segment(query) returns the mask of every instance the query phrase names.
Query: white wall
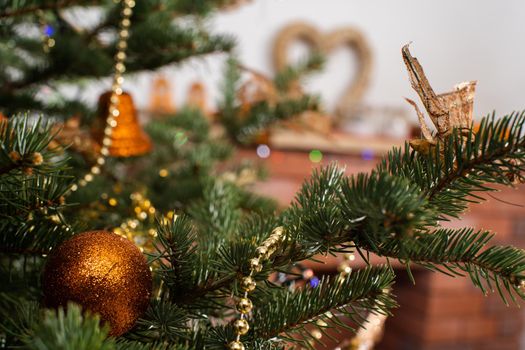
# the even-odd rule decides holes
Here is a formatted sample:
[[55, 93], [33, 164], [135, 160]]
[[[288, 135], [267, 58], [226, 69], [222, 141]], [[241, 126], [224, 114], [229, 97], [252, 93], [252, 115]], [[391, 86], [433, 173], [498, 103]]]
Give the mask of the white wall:
[[[400, 49], [403, 44], [412, 41], [412, 53], [419, 58], [436, 92], [445, 92], [458, 82], [475, 79], [479, 81], [475, 106], [476, 115], [485, 114], [495, 109], [499, 114], [525, 108], [525, 0], [492, 1], [484, 0], [446, 0], [436, 1], [406, 0], [255, 0], [236, 10], [215, 16], [210, 22], [210, 27], [217, 32], [234, 34], [239, 40], [238, 54], [246, 65], [267, 73], [273, 72], [271, 55], [273, 41], [276, 31], [293, 20], [308, 20], [327, 32], [340, 26], [351, 25], [360, 28], [369, 40], [375, 57], [373, 81], [366, 95], [366, 103], [374, 105], [406, 106], [402, 96], [416, 97], [409, 84], [406, 71], [401, 59]], [[187, 83], [193, 79], [204, 80], [212, 88], [211, 99], [217, 99], [217, 88], [221, 75], [220, 56], [188, 62], [179, 67], [167, 67], [164, 71], [175, 85], [174, 92], [179, 103], [183, 100]], [[341, 78], [352, 74], [352, 66], [348, 62], [350, 54], [339, 52], [328, 61], [327, 74], [310, 82], [310, 89], [323, 92], [330, 104], [335, 100], [346, 80]], [[151, 76], [140, 76], [129, 80], [126, 84], [134, 93], [138, 105], [142, 107], [148, 104], [149, 87]]]

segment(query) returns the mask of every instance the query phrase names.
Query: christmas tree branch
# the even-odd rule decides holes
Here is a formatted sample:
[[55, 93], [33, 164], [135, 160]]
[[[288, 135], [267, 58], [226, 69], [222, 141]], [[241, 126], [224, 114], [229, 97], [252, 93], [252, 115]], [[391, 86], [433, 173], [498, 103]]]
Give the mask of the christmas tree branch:
[[[255, 137], [276, 122], [292, 118], [307, 110], [317, 110], [319, 102], [318, 98], [307, 94], [296, 96], [292, 96], [279, 91], [279, 87], [275, 85], [275, 96], [270, 91], [264, 92], [269, 95], [263, 100], [247, 101], [241, 106], [237, 96], [242, 70], [251, 71], [243, 66], [234, 58], [230, 58], [227, 62], [223, 87], [223, 98], [220, 104], [219, 117], [228, 134], [233, 141], [243, 144], [252, 142]], [[281, 76], [276, 77], [282, 88], [291, 83], [291, 79], [314, 69], [316, 64], [321, 64], [321, 57], [314, 55], [307, 63], [298, 67], [291, 67]], [[272, 90], [274, 82], [256, 72], [252, 72], [257, 78], [259, 82], [253, 84], [260, 84], [264, 80], [264, 84], [268, 84], [267, 89]]]
[[64, 197], [71, 183], [71, 177], [65, 175], [67, 158], [60, 159], [59, 155], [49, 146], [55, 134], [51, 130], [51, 125], [39, 118], [31, 122], [28, 117], [13, 117], [7, 122], [0, 123], [0, 170], [0, 225], [3, 234], [0, 238], [0, 252], [11, 254], [34, 254], [40, 252], [46, 252], [72, 233], [72, 228], [64, 220], [60, 212], [65, 205]]
[[170, 222], [157, 222], [157, 236], [156, 253], [152, 255], [152, 262], [159, 265], [157, 272], [169, 291], [171, 300], [176, 300], [187, 295], [188, 289], [192, 288], [195, 282], [195, 271], [198, 267], [198, 260], [196, 254], [196, 238], [193, 226], [188, 217], [184, 216], [174, 217]]
[[[340, 318], [348, 318], [358, 325], [362, 325], [365, 311], [380, 313], [389, 313], [390, 309], [396, 306], [395, 302], [387, 291], [392, 285], [394, 275], [390, 269], [381, 267], [370, 267], [353, 273], [344, 279], [340, 279], [336, 276], [323, 279], [317, 287], [307, 287], [292, 292], [281, 289], [258, 294], [254, 311], [250, 319], [250, 324], [254, 325], [246, 337], [249, 343], [263, 340], [275, 342], [283, 341], [294, 342], [312, 349], [309, 339], [315, 340], [306, 326], [310, 325], [322, 329], [335, 326], [348, 327]], [[223, 329], [216, 329], [210, 332], [207, 345], [211, 348], [226, 343], [232, 330], [229, 326]]]
[[283, 69], [277, 73], [273, 80], [275, 85], [279, 92], [284, 93], [288, 92], [294, 82], [297, 83], [297, 81], [312, 73], [317, 72], [323, 69], [325, 63], [325, 59], [321, 53], [315, 52], [310, 55], [305, 60], [293, 65], [288, 66]]
[[[324, 324], [316, 321], [321, 320], [328, 324], [337, 322], [337, 318], [346, 317], [357, 325], [361, 325], [363, 321], [361, 312], [366, 311], [381, 313], [388, 313], [396, 304], [387, 291], [392, 285], [394, 276], [391, 270], [384, 268], [366, 268], [355, 272], [341, 281], [339, 276], [323, 279], [317, 287], [309, 287], [293, 292], [285, 293], [281, 292], [270, 295], [268, 299], [262, 298], [262, 302], [255, 307], [255, 311], [252, 317], [256, 325], [253, 331], [254, 337], [258, 338], [269, 339], [284, 333], [289, 341], [307, 342], [312, 337], [310, 331], [304, 327], [308, 324], [316, 326]], [[336, 310], [341, 313], [333, 318], [333, 314], [326, 314], [331, 310]], [[297, 332], [302, 336], [297, 338], [291, 335]]]
[[27, 349], [36, 350], [65, 349], [88, 350], [96, 349], [105, 350], [110, 350], [114, 349], [114, 340], [107, 338], [108, 332], [108, 327], [100, 327], [100, 317], [91, 315], [82, 311], [81, 307], [73, 304], [69, 304], [66, 311], [62, 308], [57, 311], [51, 309], [45, 313], [44, 319], [37, 323], [32, 332], [31, 336], [26, 341]]
[[339, 168], [336, 164], [332, 164], [320, 170], [314, 170], [309, 180], [305, 181], [289, 209], [282, 215], [286, 233], [305, 255], [296, 257], [301, 260], [309, 257], [314, 254], [325, 253], [335, 250], [338, 245], [348, 242], [347, 226], [340, 208], [340, 197], [341, 187], [344, 181], [344, 169]]
[[389, 153], [378, 167], [378, 171], [385, 171], [398, 176], [403, 176], [417, 183], [428, 199], [428, 206], [434, 206], [439, 213], [438, 219], [446, 219], [446, 216], [458, 217], [466, 208], [469, 202], [478, 202], [484, 199], [475, 193], [482, 191], [494, 191], [485, 184], [495, 184], [512, 185], [511, 178], [524, 179], [522, 174], [525, 169], [525, 136], [523, 132], [523, 125], [525, 121], [525, 112], [508, 115], [496, 120], [494, 116], [484, 118], [476, 132], [455, 130], [426, 155], [411, 151], [407, 145], [403, 150], [397, 149]]
[[346, 179], [343, 183], [340, 198], [340, 207], [348, 226], [347, 240], [358, 240], [368, 242], [372, 247], [386, 240], [410, 236], [417, 231], [425, 231], [427, 226], [434, 223], [433, 219], [434, 213], [431, 209], [427, 208], [427, 200], [421, 193], [418, 187], [405, 178], [393, 176], [386, 173], [377, 173], [373, 172], [369, 174], [359, 174]]
[[177, 344], [181, 344], [187, 341], [189, 337], [189, 330], [188, 326], [189, 316], [188, 312], [174, 304], [162, 301], [154, 301], [142, 319], [138, 321], [134, 331], [127, 338], [150, 342]]
[[18, 16], [31, 14], [38, 11], [55, 10], [55, 11], [61, 9], [76, 5], [90, 5], [98, 3], [100, 1], [70, 0], [58, 0], [36, 1], [29, 1], [20, 1], [12, 2], [10, 6], [4, 6], [0, 11], [0, 19], [5, 18], [14, 17]]
[[419, 264], [436, 271], [451, 275], [463, 275], [463, 271], [469, 275], [473, 283], [484, 292], [497, 290], [503, 299], [507, 303], [504, 291], [516, 302], [514, 294], [525, 299], [525, 294], [520, 288], [521, 284], [525, 279], [525, 254], [523, 250], [507, 246], [494, 246], [484, 249], [493, 236], [493, 235], [485, 231], [476, 232], [471, 229], [439, 229], [430, 233], [417, 235], [400, 239], [393, 239], [381, 242], [372, 246], [365, 242], [358, 241], [357, 244], [379, 255], [398, 259], [405, 264], [414, 263]]

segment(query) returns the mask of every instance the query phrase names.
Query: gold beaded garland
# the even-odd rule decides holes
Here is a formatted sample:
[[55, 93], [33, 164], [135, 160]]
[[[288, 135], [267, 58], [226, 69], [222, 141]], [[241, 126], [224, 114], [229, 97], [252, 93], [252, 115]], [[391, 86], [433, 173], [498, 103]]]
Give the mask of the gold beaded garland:
[[117, 124], [116, 119], [119, 115], [118, 105], [123, 91], [122, 86], [124, 79], [122, 75], [125, 71], [125, 65], [127, 42], [129, 35], [129, 28], [131, 24], [130, 18], [133, 12], [133, 8], [135, 5], [135, 0], [121, 0], [123, 4], [119, 26], [117, 45], [117, 51], [114, 57], [115, 61], [109, 108], [109, 112], [106, 121], [106, 126], [104, 129], [104, 136], [102, 140], [102, 146], [100, 150], [100, 154], [96, 160], [97, 166], [91, 168], [89, 172], [83, 178], [78, 181], [78, 184], [73, 184], [70, 188], [70, 192], [78, 191], [79, 186], [85, 186], [94, 179], [94, 175], [100, 174], [100, 167], [105, 163], [105, 159], [109, 154], [109, 149], [111, 145], [111, 137], [114, 128]]
[[253, 291], [256, 287], [256, 283], [253, 278], [253, 274], [262, 270], [262, 261], [269, 258], [277, 248], [277, 244], [281, 241], [283, 234], [283, 227], [278, 227], [272, 231], [272, 233], [269, 238], [264, 241], [256, 250], [257, 257], [253, 258], [249, 260], [250, 271], [249, 275], [240, 277], [239, 280], [239, 288], [244, 292], [242, 297], [238, 301], [237, 306], [237, 310], [240, 314], [240, 317], [234, 321], [233, 325], [236, 335], [236, 339], [232, 341], [227, 345], [230, 350], [245, 350], [244, 344], [240, 341], [240, 337], [248, 332], [250, 328], [248, 321], [246, 319], [246, 315], [250, 313], [253, 307], [253, 303], [248, 297], [249, 293]]

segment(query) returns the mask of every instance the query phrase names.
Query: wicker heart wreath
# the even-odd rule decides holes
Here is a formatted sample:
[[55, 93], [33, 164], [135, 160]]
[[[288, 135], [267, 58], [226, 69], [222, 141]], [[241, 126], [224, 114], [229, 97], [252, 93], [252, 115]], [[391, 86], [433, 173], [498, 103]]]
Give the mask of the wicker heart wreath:
[[302, 41], [311, 47], [311, 49], [326, 55], [335, 49], [341, 47], [346, 47], [354, 52], [357, 59], [357, 73], [354, 79], [349, 83], [336, 107], [336, 118], [335, 122], [338, 123], [346, 116], [351, 115], [357, 105], [361, 100], [368, 85], [370, 80], [372, 69], [372, 53], [367, 41], [362, 33], [357, 29], [353, 27], [349, 27], [341, 28], [325, 34], [321, 33], [317, 28], [309, 24], [301, 22], [297, 22], [284, 27], [278, 34], [274, 44], [274, 65], [276, 70], [280, 71], [289, 65], [289, 59], [288, 55], [291, 45], [298, 41]]

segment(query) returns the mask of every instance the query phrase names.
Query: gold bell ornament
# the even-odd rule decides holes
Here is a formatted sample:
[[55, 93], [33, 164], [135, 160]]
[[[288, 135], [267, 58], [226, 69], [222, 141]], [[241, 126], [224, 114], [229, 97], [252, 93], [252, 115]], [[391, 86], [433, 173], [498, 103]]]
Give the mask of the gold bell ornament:
[[[115, 119], [116, 125], [113, 129], [110, 137], [111, 141], [108, 149], [110, 157], [130, 157], [143, 155], [151, 151], [152, 144], [150, 139], [139, 124], [137, 113], [131, 95], [124, 91], [119, 97], [118, 108], [118, 115]], [[104, 121], [107, 117], [107, 112], [110, 104], [111, 92], [106, 92], [100, 96], [98, 106], [99, 115]], [[97, 135], [99, 140], [103, 139], [103, 132], [102, 135]]]

